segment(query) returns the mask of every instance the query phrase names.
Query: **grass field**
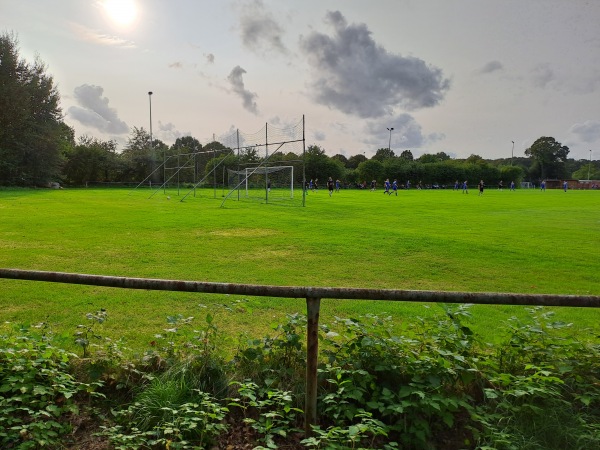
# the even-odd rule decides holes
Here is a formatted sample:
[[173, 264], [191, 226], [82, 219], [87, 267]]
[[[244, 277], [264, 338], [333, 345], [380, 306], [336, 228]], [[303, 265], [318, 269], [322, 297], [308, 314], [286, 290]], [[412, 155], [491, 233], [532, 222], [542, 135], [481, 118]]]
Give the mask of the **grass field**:
[[[63, 190], [0, 190], [0, 267], [122, 276], [278, 285], [330, 286], [460, 291], [600, 295], [600, 192], [592, 191], [487, 190], [482, 197], [474, 189], [467, 195], [450, 190], [400, 191], [397, 197], [384, 195], [382, 191], [341, 191], [330, 198], [325, 190], [307, 194], [306, 207], [227, 201], [221, 209], [221, 192], [204, 191], [179, 203], [176, 189], [148, 198], [149, 191], [67, 189]], [[56, 330], [68, 333], [85, 320], [85, 313], [104, 308], [110, 313], [102, 334], [126, 338], [133, 348], [142, 346], [165, 327], [166, 315], [202, 316], [202, 304], [231, 302], [240, 298], [210, 295], [128, 290], [34, 282], [0, 280], [0, 312], [1, 322], [49, 322]], [[238, 312], [225, 313], [217, 325], [231, 335], [244, 331], [259, 337], [268, 331], [270, 323], [281, 320], [286, 313], [305, 312], [305, 299], [250, 298]], [[369, 313], [390, 313], [400, 322], [435, 311], [437, 306], [383, 302], [324, 300], [321, 307], [321, 324], [336, 315], [346, 317]], [[510, 316], [519, 315], [524, 308], [504, 306], [474, 306], [474, 328], [491, 341], [501, 330], [501, 324]], [[593, 328], [598, 335], [599, 309], [558, 308], [557, 317], [575, 324], [578, 329]]]

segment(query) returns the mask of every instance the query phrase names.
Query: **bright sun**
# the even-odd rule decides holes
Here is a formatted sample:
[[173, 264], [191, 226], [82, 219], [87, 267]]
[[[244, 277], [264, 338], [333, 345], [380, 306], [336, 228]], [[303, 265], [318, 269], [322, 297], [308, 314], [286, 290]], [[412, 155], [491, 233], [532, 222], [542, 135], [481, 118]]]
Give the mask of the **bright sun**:
[[103, 7], [109, 16], [117, 25], [124, 26], [131, 24], [136, 17], [137, 13], [136, 5], [134, 0], [104, 0]]

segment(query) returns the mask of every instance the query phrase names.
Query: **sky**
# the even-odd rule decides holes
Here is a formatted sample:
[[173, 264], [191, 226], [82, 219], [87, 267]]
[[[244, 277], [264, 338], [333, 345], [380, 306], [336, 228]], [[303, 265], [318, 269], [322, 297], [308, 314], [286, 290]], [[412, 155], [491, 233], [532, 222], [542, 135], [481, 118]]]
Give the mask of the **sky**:
[[0, 33], [15, 33], [21, 58], [33, 62], [37, 55], [45, 64], [60, 93], [65, 123], [73, 127], [77, 137], [84, 135], [117, 142], [122, 151], [134, 127], [153, 130], [153, 137], [171, 145], [179, 137], [191, 135], [204, 144], [235, 132], [254, 133], [268, 126], [283, 127], [306, 119], [306, 145], [318, 145], [329, 155], [373, 155], [377, 149], [390, 147], [397, 155], [408, 149], [416, 156], [444, 152], [454, 158], [466, 158], [473, 154], [489, 159], [519, 157], [539, 137], [550, 136], [570, 148], [569, 158], [600, 160], [600, 0], [589, 0], [281, 0], [0, 0]]

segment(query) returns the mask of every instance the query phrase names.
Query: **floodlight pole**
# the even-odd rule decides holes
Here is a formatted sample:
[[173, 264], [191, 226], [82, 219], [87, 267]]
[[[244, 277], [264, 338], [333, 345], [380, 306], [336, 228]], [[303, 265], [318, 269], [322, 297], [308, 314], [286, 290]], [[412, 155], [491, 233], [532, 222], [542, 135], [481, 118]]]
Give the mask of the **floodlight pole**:
[[391, 136], [392, 132], [394, 129], [392, 126], [391, 128], [387, 128], [387, 129], [389, 132], [389, 139], [388, 150], [391, 150]]
[[[149, 100], [149, 122], [150, 144], [150, 152], [152, 159], [152, 172], [154, 172], [154, 154], [153, 150], [152, 133], [152, 104], [151, 100], [153, 92], [149, 90], [148, 94]], [[164, 165], [163, 167], [163, 172], [164, 170]], [[163, 175], [163, 180], [164, 178], [164, 173]], [[150, 182], [151, 184], [151, 179]]]
[[510, 141], [512, 142], [511, 158], [511, 166], [513, 165], [513, 161], [514, 147], [514, 141]]
[[592, 151], [591, 149], [589, 150], [590, 154], [590, 160], [588, 170], [588, 178], [587, 176], [588, 181], [590, 180], [590, 176], [592, 160]]

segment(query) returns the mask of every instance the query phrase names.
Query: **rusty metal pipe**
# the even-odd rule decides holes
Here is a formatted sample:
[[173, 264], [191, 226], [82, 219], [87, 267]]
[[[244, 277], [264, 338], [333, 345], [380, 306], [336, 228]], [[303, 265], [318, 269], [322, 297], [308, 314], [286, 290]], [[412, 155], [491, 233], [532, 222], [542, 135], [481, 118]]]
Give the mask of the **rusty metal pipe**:
[[0, 268], [0, 278], [101, 286], [119, 288], [224, 294], [289, 298], [318, 298], [368, 300], [378, 300], [408, 302], [463, 303], [476, 304], [527, 305], [581, 307], [600, 307], [600, 296], [588, 295], [527, 294], [480, 292], [463, 292], [352, 288], [289, 286], [281, 286], [207, 282], [123, 277], [29, 270], [9, 269]]

